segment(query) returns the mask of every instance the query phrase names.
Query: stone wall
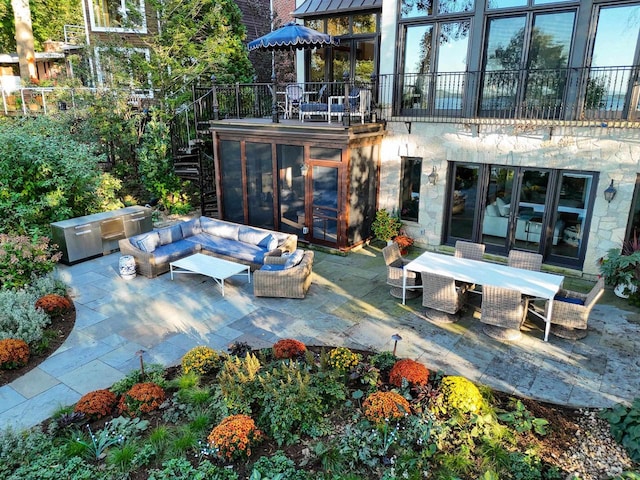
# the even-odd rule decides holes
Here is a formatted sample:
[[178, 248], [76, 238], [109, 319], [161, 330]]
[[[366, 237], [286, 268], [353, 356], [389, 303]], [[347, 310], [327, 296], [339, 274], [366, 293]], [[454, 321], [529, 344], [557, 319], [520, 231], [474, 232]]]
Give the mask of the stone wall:
[[[424, 158], [421, 185], [419, 222], [405, 222], [408, 233], [415, 238], [418, 244], [427, 248], [440, 245], [446, 189], [447, 161], [497, 164], [501, 165], [596, 171], [600, 173], [588, 242], [583, 274], [598, 275], [597, 260], [613, 247], [620, 247], [626, 231], [637, 174], [640, 170], [640, 130], [634, 129], [598, 127], [545, 127], [530, 125], [489, 125], [429, 123], [412, 122], [410, 134], [408, 124], [392, 121], [387, 123], [388, 134], [383, 143], [381, 158], [380, 208], [397, 210], [399, 205], [398, 188], [400, 181], [401, 156], [416, 156]], [[618, 193], [610, 204], [604, 200], [603, 192], [608, 186], [612, 178]], [[436, 185], [430, 185], [427, 178], [434, 165], [439, 177]]]

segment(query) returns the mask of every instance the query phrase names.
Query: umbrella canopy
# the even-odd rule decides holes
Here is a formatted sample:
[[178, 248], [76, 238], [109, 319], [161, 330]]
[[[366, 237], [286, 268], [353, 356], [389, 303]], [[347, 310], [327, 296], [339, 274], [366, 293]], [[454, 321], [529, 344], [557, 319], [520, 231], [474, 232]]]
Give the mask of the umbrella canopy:
[[339, 40], [330, 35], [322, 33], [307, 27], [293, 22], [290, 22], [282, 27], [252, 41], [248, 45], [249, 52], [258, 49], [271, 51], [301, 49], [319, 47], [339, 44]]

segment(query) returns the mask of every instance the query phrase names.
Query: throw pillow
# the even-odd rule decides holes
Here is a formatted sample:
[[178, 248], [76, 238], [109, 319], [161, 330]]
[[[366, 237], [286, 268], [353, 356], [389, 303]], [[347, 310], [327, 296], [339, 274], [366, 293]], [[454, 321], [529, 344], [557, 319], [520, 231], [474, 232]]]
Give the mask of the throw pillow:
[[499, 198], [496, 199], [496, 205], [498, 209], [500, 216], [508, 216], [509, 212], [510, 204], [506, 204], [503, 200], [503, 199], [499, 197]]
[[182, 230], [180, 225], [172, 225], [174, 226], [165, 227], [158, 230], [160, 245], [166, 245], [177, 241], [182, 239]]
[[271, 234], [269, 234], [259, 242], [258, 246], [263, 248], [267, 250], [267, 251], [271, 251], [276, 249], [278, 245], [278, 240]]
[[180, 226], [182, 233], [183, 238], [184, 238], [200, 234], [202, 230], [200, 223], [200, 218], [195, 218], [197, 219], [192, 219], [181, 223]]
[[250, 227], [243, 226], [239, 228], [238, 239], [239, 241], [253, 245], [262, 246], [261, 243], [266, 236], [271, 235], [267, 233]]
[[146, 253], [150, 253], [154, 252], [157, 247], [159, 243], [159, 236], [157, 232], [151, 232], [140, 237], [136, 239], [136, 246], [141, 250]]
[[293, 268], [294, 267], [300, 263], [304, 256], [304, 250], [300, 249], [298, 249], [290, 255], [288, 257], [284, 265], [285, 269]]
[[554, 300], [562, 301], [563, 302], [581, 305], [584, 305], [584, 300], [583, 300], [579, 298], [562, 296], [563, 295], [555, 295]]
[[496, 217], [500, 216], [498, 212], [497, 206], [493, 204], [489, 204], [491, 205], [487, 205], [485, 213], [487, 217]]
[[280, 271], [285, 269], [285, 265], [281, 264], [266, 264], [261, 267], [261, 270], [266, 271]]

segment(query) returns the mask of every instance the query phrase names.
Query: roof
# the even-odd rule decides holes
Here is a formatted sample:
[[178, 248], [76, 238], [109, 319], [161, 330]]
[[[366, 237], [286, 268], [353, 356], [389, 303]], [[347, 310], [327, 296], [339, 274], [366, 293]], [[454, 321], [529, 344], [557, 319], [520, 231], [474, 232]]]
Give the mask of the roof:
[[296, 9], [292, 14], [293, 17], [298, 18], [314, 17], [348, 13], [357, 11], [370, 10], [381, 10], [382, 6], [382, 0], [306, 0], [303, 4]]
[[[40, 61], [55, 60], [64, 59], [65, 57], [64, 53], [54, 52], [35, 52], [35, 57], [36, 61]], [[0, 64], [19, 63], [18, 53], [9, 53], [7, 54], [0, 54]]]

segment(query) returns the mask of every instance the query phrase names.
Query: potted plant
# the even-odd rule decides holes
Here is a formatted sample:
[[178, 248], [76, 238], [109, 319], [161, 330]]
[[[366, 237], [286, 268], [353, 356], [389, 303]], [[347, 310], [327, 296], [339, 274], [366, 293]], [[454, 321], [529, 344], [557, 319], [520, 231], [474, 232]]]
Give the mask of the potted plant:
[[401, 231], [399, 235], [398, 235], [393, 238], [393, 242], [397, 243], [399, 247], [400, 251], [402, 255], [407, 255], [409, 247], [413, 245], [414, 239], [408, 236], [405, 232]]
[[599, 264], [600, 271], [604, 276], [607, 283], [614, 286], [614, 291], [620, 298], [627, 298], [632, 294], [636, 292], [640, 283], [640, 250], [636, 250], [628, 254], [623, 248], [623, 250], [613, 248], [608, 251], [606, 256], [600, 259]]
[[402, 223], [398, 217], [389, 213], [386, 209], [381, 209], [376, 212], [376, 215], [371, 227], [374, 234], [377, 238], [389, 244], [393, 238], [397, 236], [402, 226]]

